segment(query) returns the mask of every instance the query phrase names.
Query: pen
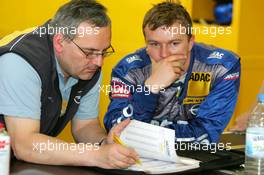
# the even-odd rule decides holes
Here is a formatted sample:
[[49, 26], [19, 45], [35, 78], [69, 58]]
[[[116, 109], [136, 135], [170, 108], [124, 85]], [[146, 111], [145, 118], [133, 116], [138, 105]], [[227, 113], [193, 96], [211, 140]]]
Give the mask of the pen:
[[[114, 142], [121, 145], [126, 146], [121, 140], [114, 132], [113, 134]], [[136, 164], [141, 165], [141, 162], [139, 158], [137, 161], [136, 159]]]

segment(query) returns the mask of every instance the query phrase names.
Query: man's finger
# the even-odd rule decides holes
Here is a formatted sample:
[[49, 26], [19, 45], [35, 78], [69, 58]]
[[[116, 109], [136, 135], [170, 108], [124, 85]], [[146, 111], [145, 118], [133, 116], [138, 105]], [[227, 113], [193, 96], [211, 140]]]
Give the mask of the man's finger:
[[176, 62], [171, 62], [171, 65], [174, 67], [178, 67], [182, 69], [184, 66], [183, 62], [182, 61], [178, 61]]
[[113, 129], [113, 133], [114, 133], [118, 136], [120, 136], [121, 133], [126, 127], [130, 122], [130, 118], [127, 118], [127, 119], [116, 125]]
[[118, 148], [118, 152], [123, 155], [123, 156], [128, 157], [136, 161], [137, 159], [138, 161], [139, 157], [135, 150], [131, 148], [127, 147], [123, 147], [119, 149]]
[[178, 74], [182, 74], [184, 71], [183, 67], [175, 65], [175, 66], [172, 67], [172, 68], [174, 72], [174, 73]]
[[135, 163], [138, 158], [139, 157], [135, 157], [134, 159], [133, 155], [131, 158], [131, 154], [134, 154], [132, 153], [131, 153], [130, 148], [125, 148], [127, 147], [120, 146], [119, 149], [117, 149], [118, 152], [114, 155], [113, 159], [115, 166], [117, 166], [119, 168], [125, 168], [133, 164], [135, 164]]
[[118, 169], [122, 169], [127, 168], [131, 165], [127, 162], [121, 161], [117, 161], [113, 164], [115, 164], [115, 167], [113, 168]]
[[188, 59], [186, 58], [188, 57], [184, 54], [175, 54], [170, 56], [169, 55], [168, 60], [173, 62], [175, 61], [184, 60]]
[[135, 163], [137, 159], [134, 159], [128, 156], [125, 156], [121, 154], [117, 156], [116, 159], [118, 161], [129, 164], [132, 165], [130, 164], [135, 164]]

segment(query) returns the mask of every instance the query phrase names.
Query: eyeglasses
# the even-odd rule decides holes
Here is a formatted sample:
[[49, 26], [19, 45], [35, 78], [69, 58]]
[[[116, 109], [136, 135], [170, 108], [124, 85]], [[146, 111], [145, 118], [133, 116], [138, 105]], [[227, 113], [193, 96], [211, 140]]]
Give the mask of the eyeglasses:
[[89, 51], [85, 51], [77, 44], [72, 40], [70, 41], [76, 46], [83, 52], [86, 57], [86, 59], [88, 59], [97, 58], [98, 56], [107, 57], [111, 55], [116, 51], [114, 49], [111, 44], [110, 47], [105, 50], [101, 52], [96, 51], [93, 49], [89, 49]]

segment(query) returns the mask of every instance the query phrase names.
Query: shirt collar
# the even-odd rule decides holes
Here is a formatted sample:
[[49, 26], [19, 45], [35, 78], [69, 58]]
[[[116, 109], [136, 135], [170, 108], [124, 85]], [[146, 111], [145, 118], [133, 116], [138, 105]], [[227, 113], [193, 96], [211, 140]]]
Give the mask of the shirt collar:
[[[56, 65], [56, 70], [58, 74], [59, 78], [63, 83], [64, 81], [65, 75], [64, 75], [60, 65], [56, 56], [55, 55]], [[66, 85], [71, 87], [72, 86], [78, 82], [78, 79], [74, 78], [70, 76], [68, 80], [67, 81], [67, 82], [65, 86], [66, 86]]]

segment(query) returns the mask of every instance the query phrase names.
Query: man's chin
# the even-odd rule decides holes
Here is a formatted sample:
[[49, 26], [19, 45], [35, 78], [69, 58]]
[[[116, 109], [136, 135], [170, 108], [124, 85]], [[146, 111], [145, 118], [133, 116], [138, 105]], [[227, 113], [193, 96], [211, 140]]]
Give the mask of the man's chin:
[[93, 78], [91, 77], [93, 77], [95, 73], [91, 73], [87, 74], [84, 74], [79, 76], [79, 79], [84, 80], [89, 80]]

